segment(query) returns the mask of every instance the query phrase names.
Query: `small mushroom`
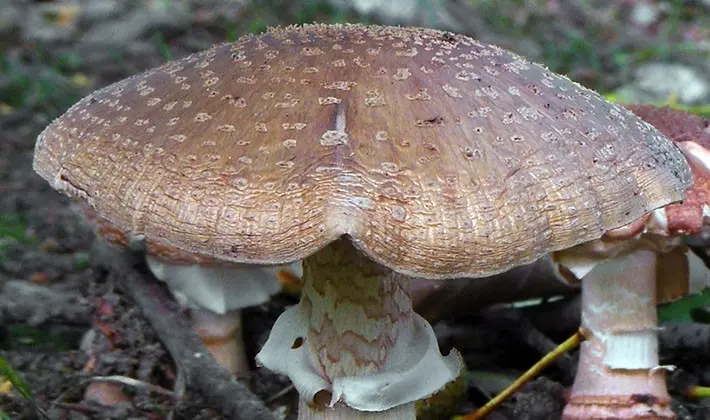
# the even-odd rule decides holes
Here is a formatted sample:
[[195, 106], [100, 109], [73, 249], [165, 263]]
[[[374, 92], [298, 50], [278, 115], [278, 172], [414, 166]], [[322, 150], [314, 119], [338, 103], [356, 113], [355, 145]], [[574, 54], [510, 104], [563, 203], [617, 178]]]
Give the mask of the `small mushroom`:
[[412, 310], [411, 277], [434, 279], [489, 276], [535, 260], [548, 253], [599, 238], [605, 232], [627, 224], [649, 211], [680, 199], [691, 177], [683, 156], [664, 136], [629, 112], [589, 90], [505, 50], [459, 35], [428, 29], [354, 25], [307, 25], [276, 28], [198, 53], [104, 88], [83, 99], [41, 133], [35, 148], [35, 169], [57, 189], [87, 201], [110, 225], [116, 241], [140, 234], [152, 255], [183, 253], [194, 263], [219, 262], [255, 265], [280, 265], [303, 259], [303, 290], [300, 302], [280, 315], [256, 361], [291, 378], [300, 395], [299, 419], [414, 418], [414, 401], [433, 394], [458, 376], [463, 364], [457, 352], [441, 356], [431, 326]]
[[[173, 295], [180, 304], [189, 311], [193, 328], [209, 351], [222, 366], [231, 373], [240, 376], [245, 375], [249, 369], [243, 338], [241, 310], [267, 302], [271, 296], [279, 292], [282, 284], [277, 280], [279, 275], [289, 274], [293, 276], [301, 276], [300, 262], [285, 266], [256, 266], [222, 263], [218, 264], [207, 261], [198, 263], [200, 257], [159, 247], [148, 251], [146, 258], [147, 265], [157, 279], [166, 282]], [[97, 225], [97, 234], [120, 246], [128, 246], [128, 239], [115, 229], [89, 207], [84, 206], [84, 212], [89, 221]]]
[[294, 275], [300, 275], [300, 263], [294, 263], [289, 267], [273, 266], [242, 266], [235, 264], [224, 265], [184, 264], [170, 264], [149, 255], [146, 262], [156, 278], [166, 282], [176, 299], [185, 307], [189, 308], [193, 327], [205, 345], [220, 364], [233, 374], [244, 375], [249, 369], [243, 339], [241, 310], [267, 302], [272, 295], [280, 291], [281, 285], [277, 280], [278, 273], [283, 270], [294, 271]]
[[688, 252], [682, 238], [702, 233], [708, 227], [710, 188], [710, 133], [708, 121], [679, 110], [649, 106], [633, 106], [631, 110], [673, 140], [685, 154], [693, 174], [694, 183], [685, 193], [683, 203], [668, 205], [638, 219], [627, 226], [609, 231], [602, 239], [553, 253], [553, 259], [558, 263], [562, 277], [574, 282], [582, 280], [582, 324], [590, 333], [589, 339], [581, 345], [579, 368], [564, 415], [564, 419], [618, 419], [675, 418], [669, 406], [670, 401], [663, 374], [668, 367], [659, 365], [656, 310], [656, 303], [677, 299], [701, 287], [706, 287], [707, 267]]

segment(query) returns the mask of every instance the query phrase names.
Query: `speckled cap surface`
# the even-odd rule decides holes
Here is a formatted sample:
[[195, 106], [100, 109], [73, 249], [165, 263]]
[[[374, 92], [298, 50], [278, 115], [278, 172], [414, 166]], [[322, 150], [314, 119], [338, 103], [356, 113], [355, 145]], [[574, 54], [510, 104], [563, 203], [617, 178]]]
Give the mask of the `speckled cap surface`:
[[206, 50], [101, 89], [80, 101], [39, 135], [34, 168], [57, 189], [86, 200], [117, 236], [144, 235], [150, 249], [206, 261], [221, 260], [244, 263], [284, 263], [306, 257], [344, 234], [371, 258], [402, 273], [431, 278], [490, 275], [532, 261], [546, 253], [597, 238], [655, 208], [680, 199], [692, 176], [679, 150], [652, 127], [622, 107], [608, 103], [593, 92], [505, 50], [459, 35], [426, 29], [352, 25], [311, 25], [275, 29]]

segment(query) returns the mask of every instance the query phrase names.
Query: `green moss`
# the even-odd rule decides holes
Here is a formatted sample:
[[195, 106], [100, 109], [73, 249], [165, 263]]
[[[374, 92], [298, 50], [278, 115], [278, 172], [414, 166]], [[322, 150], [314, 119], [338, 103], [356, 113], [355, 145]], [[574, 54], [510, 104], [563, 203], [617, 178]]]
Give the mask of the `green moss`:
[[[72, 55], [62, 55], [58, 61], [41, 65], [30, 64], [12, 59], [5, 55], [0, 53], [0, 73], [5, 80], [0, 87], [0, 103], [13, 108], [30, 108], [34, 107], [53, 108], [59, 111], [64, 110], [79, 99], [80, 95], [79, 91], [72, 83], [71, 77], [63, 73], [77, 68], [80, 63], [79, 57]], [[41, 62], [50, 60], [39, 50], [34, 55], [33, 59]]]
[[86, 252], [78, 252], [75, 254], [76, 258], [73, 265], [74, 270], [80, 271], [88, 268], [91, 266], [89, 254]]
[[7, 350], [53, 351], [54, 352], [71, 350], [76, 348], [83, 334], [84, 330], [79, 328], [51, 324], [39, 326], [35, 326], [27, 324], [12, 324], [5, 327], [5, 331], [0, 342], [0, 348]]
[[459, 376], [453, 381], [448, 383], [445, 387], [435, 394], [425, 399], [419, 400], [415, 403], [417, 420], [436, 420], [449, 418], [457, 412], [460, 404], [466, 396], [467, 383], [466, 378], [466, 371], [462, 369]]
[[233, 40], [246, 33], [261, 33], [271, 26], [319, 22], [324, 23], [338, 23], [353, 22], [368, 23], [368, 19], [360, 16], [351, 10], [335, 7], [325, 0], [307, 0], [287, 6], [277, 0], [269, 0], [261, 2], [255, 2], [244, 10], [243, 15], [247, 17], [244, 24], [240, 27], [228, 27], [227, 38]]
[[587, 68], [599, 74], [602, 70], [602, 59], [596, 50], [593, 43], [585, 37], [570, 33], [565, 39], [555, 43], [545, 43], [543, 53], [543, 61], [551, 70], [558, 73], [567, 74], [571, 72], [576, 68]]
[[35, 238], [27, 233], [27, 229], [26, 222], [21, 215], [13, 213], [7, 213], [3, 214], [0, 214], [0, 244], [9, 241], [14, 241], [22, 243], [31, 243], [35, 241]]
[[174, 55], [169, 45], [166, 41], [164, 37], [161, 32], [156, 32], [155, 36], [156, 42], [158, 46], [158, 50], [160, 55], [164, 61], [170, 61], [174, 59]]
[[263, 19], [259, 18], [251, 20], [250, 20], [247, 26], [246, 31], [248, 33], [254, 33], [254, 34], [263, 32], [267, 29], [269, 25]]

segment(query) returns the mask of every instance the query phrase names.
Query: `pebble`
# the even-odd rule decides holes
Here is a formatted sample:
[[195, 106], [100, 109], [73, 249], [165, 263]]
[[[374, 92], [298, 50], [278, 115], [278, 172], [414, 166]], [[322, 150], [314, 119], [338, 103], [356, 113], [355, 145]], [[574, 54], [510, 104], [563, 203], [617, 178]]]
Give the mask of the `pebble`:
[[620, 101], [628, 103], [639, 103], [653, 101], [664, 102], [674, 97], [680, 104], [689, 105], [698, 105], [710, 102], [710, 79], [694, 68], [683, 64], [676, 64], [656, 62], [642, 65], [635, 71], [633, 81], [615, 92]]

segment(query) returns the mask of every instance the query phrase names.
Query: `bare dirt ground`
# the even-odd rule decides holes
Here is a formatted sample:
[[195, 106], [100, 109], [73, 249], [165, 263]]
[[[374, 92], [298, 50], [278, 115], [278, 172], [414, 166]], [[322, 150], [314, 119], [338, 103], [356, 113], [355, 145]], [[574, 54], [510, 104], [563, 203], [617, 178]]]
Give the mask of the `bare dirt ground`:
[[[710, 4], [706, 1], [574, 1], [536, 0], [474, 1], [424, 1], [412, 11], [409, 7], [368, 9], [362, 2], [213, 0], [86, 0], [64, 1], [5, 0], [0, 7], [0, 353], [27, 382], [35, 403], [53, 419], [221, 419], [223, 414], [194, 391], [180, 402], [153, 388], [124, 386], [125, 399], [104, 407], [84, 397], [90, 377], [119, 375], [171, 391], [175, 385], [177, 369], [146, 319], [113, 281], [91, 269], [90, 251], [94, 233], [75, 204], [56, 193], [32, 171], [32, 150], [37, 134], [52, 119], [87, 92], [160, 63], [270, 25], [319, 21], [354, 21], [428, 25], [459, 31], [518, 51], [589, 86], [627, 100], [673, 101], [704, 111], [710, 100]], [[575, 316], [532, 324], [520, 322], [518, 311], [506, 312], [510, 318], [463, 309], [437, 326], [443, 347], [455, 345], [462, 350], [472, 377], [463, 402], [452, 408], [451, 413], [463, 413], [485, 402], [489, 395], [539, 358], [543, 347], [529, 335], [539, 334], [550, 343], [560, 341], [576, 327]], [[574, 376], [574, 356], [548, 369], [545, 375], [494, 414], [494, 418], [547, 419], [559, 417], [564, 401], [564, 391]], [[281, 418], [292, 418], [296, 396], [287, 379], [256, 368], [252, 377], [243, 381]], [[298, 298], [284, 293], [269, 303], [245, 312], [247, 350], [252, 357], [263, 343], [277, 315]], [[666, 360], [681, 367], [692, 381], [710, 384], [707, 343], [664, 352]], [[0, 409], [13, 419], [39, 419], [36, 409], [16, 392], [0, 392]], [[673, 404], [680, 419], [710, 419], [710, 403], [679, 398]]]

